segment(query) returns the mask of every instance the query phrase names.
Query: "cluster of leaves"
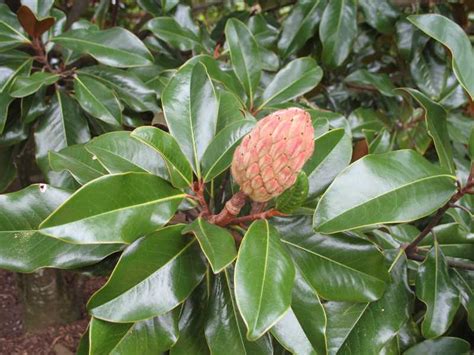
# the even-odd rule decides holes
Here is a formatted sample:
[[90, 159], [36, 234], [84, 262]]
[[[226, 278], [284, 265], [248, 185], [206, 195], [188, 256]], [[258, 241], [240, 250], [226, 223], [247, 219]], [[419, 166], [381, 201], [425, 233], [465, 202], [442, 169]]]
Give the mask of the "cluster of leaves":
[[[6, 4], [0, 4], [0, 190], [6, 190], [17, 174], [22, 178], [30, 149], [47, 184], [36, 184], [0, 196], [0, 267], [24, 273], [47, 267], [93, 272], [111, 272], [107, 284], [91, 297], [87, 307], [93, 318], [80, 346], [79, 353], [227, 353], [389, 353], [468, 353], [467, 328], [474, 329], [474, 246], [471, 209], [474, 180], [470, 161], [474, 156], [472, 101], [474, 95], [473, 52], [468, 36], [454, 20], [451, 5], [402, 10], [383, 0], [301, 0], [285, 8], [258, 6], [228, 13], [210, 27], [194, 21], [191, 8], [175, 1], [138, 1], [153, 17], [135, 34], [122, 27], [105, 28], [106, 21], [79, 20], [66, 29], [66, 14], [53, 6], [53, 1], [25, 0], [16, 14]], [[217, 214], [237, 190], [228, 172], [233, 152], [241, 139], [267, 113], [290, 105], [305, 108], [312, 116], [315, 132], [315, 153], [303, 168], [307, 177], [275, 204], [285, 216], [220, 227], [205, 219], [205, 209]], [[101, 0], [97, 14], [104, 14], [110, 2]], [[246, 204], [243, 214], [262, 206]]]

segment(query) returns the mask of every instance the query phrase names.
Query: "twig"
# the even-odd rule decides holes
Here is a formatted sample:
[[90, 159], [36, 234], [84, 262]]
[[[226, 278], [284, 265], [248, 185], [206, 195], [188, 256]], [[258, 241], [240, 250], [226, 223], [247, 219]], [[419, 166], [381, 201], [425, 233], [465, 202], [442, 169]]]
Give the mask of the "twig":
[[[452, 267], [469, 270], [474, 270], [474, 265], [473, 263], [465, 262], [448, 258], [447, 259], [447, 264]], [[423, 262], [425, 261], [425, 256], [421, 255], [416, 252], [413, 252], [407, 255], [408, 258], [412, 260]]]
[[204, 195], [205, 191], [205, 185], [203, 181], [199, 181], [194, 183], [193, 187], [193, 191], [195, 192], [197, 200], [198, 200], [201, 206], [202, 210], [201, 216], [205, 217], [209, 216], [211, 213], [208, 205]]
[[229, 224], [240, 212], [240, 211], [245, 204], [247, 199], [247, 195], [244, 192], [240, 191], [234, 194], [230, 200], [226, 202], [225, 206], [219, 214], [211, 216], [209, 219], [210, 222], [221, 226], [225, 226]]
[[252, 214], [246, 216], [234, 218], [228, 223], [231, 224], [239, 224], [251, 222], [260, 219], [265, 219], [270, 218], [276, 216], [284, 216], [285, 214], [278, 211], [274, 209], [271, 209], [266, 211], [258, 213]]
[[440, 221], [447, 210], [451, 207], [466, 194], [471, 194], [473, 193], [472, 189], [474, 188], [474, 165], [473, 165], [469, 176], [466, 184], [463, 188], [458, 185], [458, 190], [445, 205], [438, 209], [437, 211], [426, 227], [423, 229], [413, 241], [407, 245], [403, 246], [406, 254], [409, 258], [415, 257], [418, 251], [417, 246], [432, 230]]
[[111, 23], [111, 27], [112, 27], [116, 26], [118, 17], [118, 11], [120, 6], [119, 1], [120, 0], [112, 0], [112, 7]]

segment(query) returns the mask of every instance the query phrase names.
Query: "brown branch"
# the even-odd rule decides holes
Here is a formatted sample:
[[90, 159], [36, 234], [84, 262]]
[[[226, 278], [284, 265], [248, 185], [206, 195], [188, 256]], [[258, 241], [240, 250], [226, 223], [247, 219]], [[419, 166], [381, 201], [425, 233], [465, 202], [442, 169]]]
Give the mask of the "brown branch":
[[[447, 265], [453, 267], [468, 270], [474, 270], [474, 263], [465, 262], [458, 260], [453, 259], [451, 258], [447, 258]], [[412, 260], [423, 262], [425, 261], [425, 256], [421, 255], [416, 252], [410, 252], [410, 254], [407, 253], [407, 257]]]
[[473, 193], [472, 189], [474, 188], [474, 165], [473, 165], [469, 176], [466, 184], [463, 188], [458, 186], [458, 190], [445, 205], [438, 209], [437, 211], [430, 221], [425, 227], [412, 242], [407, 245], [403, 246], [403, 247], [408, 258], [414, 257], [418, 251], [417, 246], [427, 235], [431, 233], [432, 229], [439, 223], [446, 211], [450, 208], [459, 200], [466, 194], [471, 194]]
[[240, 191], [234, 194], [230, 200], [226, 202], [225, 206], [219, 214], [211, 216], [209, 219], [210, 222], [221, 226], [226, 226], [238, 215], [245, 204], [247, 199], [247, 195], [244, 192]]
[[278, 211], [274, 209], [271, 209], [266, 211], [258, 213], [252, 214], [246, 216], [240, 217], [235, 218], [230, 221], [229, 224], [241, 224], [250, 222], [261, 219], [265, 219], [270, 218], [276, 216], [284, 216], [285, 214]]
[[201, 216], [206, 217], [212, 214], [211, 213], [209, 207], [205, 198], [205, 185], [203, 181], [197, 181], [199, 182], [195, 182], [193, 186], [193, 190], [195, 193], [196, 198], [199, 202], [201, 206], [202, 210]]

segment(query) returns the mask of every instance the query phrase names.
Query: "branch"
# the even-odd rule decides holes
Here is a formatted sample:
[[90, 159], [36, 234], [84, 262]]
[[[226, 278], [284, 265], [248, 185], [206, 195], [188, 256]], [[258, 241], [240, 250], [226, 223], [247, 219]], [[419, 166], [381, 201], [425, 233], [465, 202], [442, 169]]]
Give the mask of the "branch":
[[216, 215], [214, 215], [209, 218], [209, 222], [217, 225], [224, 226], [228, 225], [232, 221], [233, 221], [245, 204], [247, 199], [247, 195], [244, 192], [240, 191], [235, 194], [232, 197], [229, 201], [227, 201], [224, 207], [220, 213]]
[[261, 219], [265, 219], [270, 218], [276, 216], [284, 216], [285, 214], [278, 211], [274, 209], [271, 209], [266, 211], [245, 216], [232, 219], [229, 223], [230, 224], [240, 224], [250, 222]]
[[[474, 265], [473, 263], [465, 262], [458, 260], [447, 258], [447, 263], [449, 266], [461, 269], [470, 270], [474, 270]], [[408, 259], [423, 262], [425, 261], [425, 256], [421, 255], [416, 252], [409, 252], [411, 253], [406, 253]]]
[[449, 201], [445, 205], [438, 209], [436, 213], [430, 221], [426, 226], [410, 244], [404, 246], [405, 252], [408, 257], [413, 256], [417, 253], [417, 247], [420, 242], [425, 238], [440, 221], [447, 210], [451, 207], [466, 194], [471, 194], [473, 193], [472, 189], [474, 188], [474, 164], [471, 168], [471, 171], [466, 184], [464, 187], [458, 189], [457, 193], [453, 195]]

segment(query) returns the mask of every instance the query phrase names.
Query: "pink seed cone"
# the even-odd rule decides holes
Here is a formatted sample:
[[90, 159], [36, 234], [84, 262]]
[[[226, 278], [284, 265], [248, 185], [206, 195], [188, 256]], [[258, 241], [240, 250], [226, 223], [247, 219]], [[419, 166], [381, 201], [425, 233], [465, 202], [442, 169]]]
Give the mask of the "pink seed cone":
[[310, 115], [304, 110], [297, 108], [290, 108], [277, 111], [260, 120], [252, 131], [243, 138], [242, 142], [235, 151], [233, 158], [231, 169], [234, 179], [240, 186], [242, 191], [248, 195], [253, 201], [264, 202], [279, 195], [288, 188], [293, 185], [304, 164], [312, 155], [314, 148], [314, 131]]

